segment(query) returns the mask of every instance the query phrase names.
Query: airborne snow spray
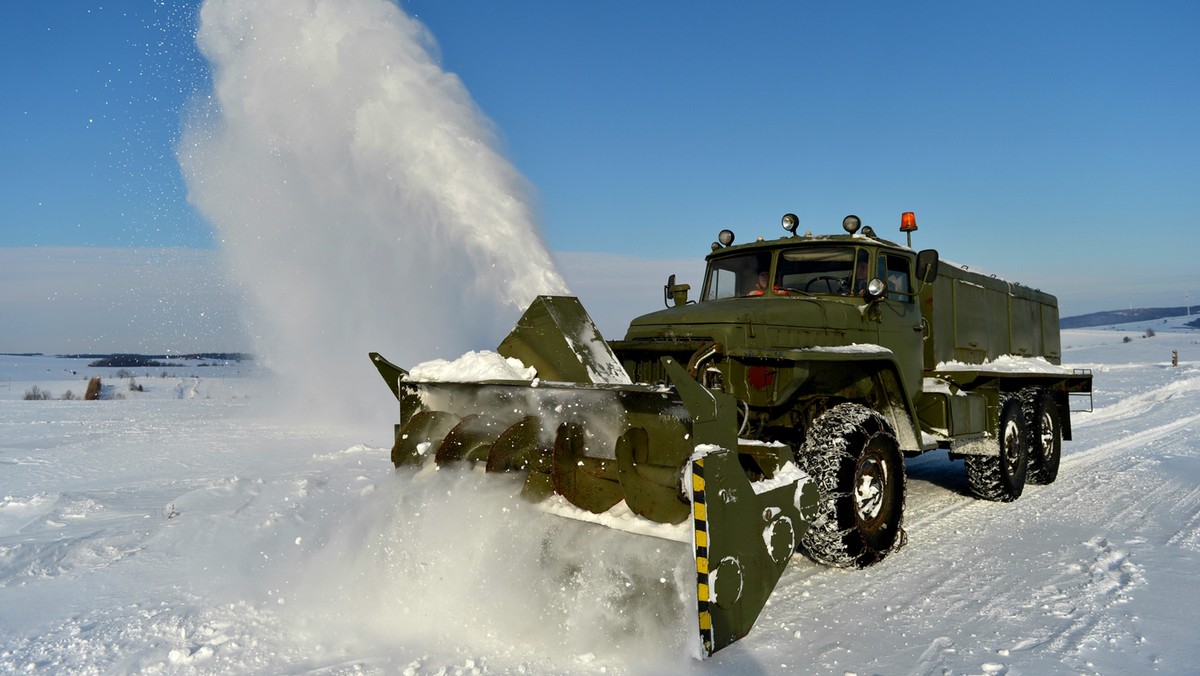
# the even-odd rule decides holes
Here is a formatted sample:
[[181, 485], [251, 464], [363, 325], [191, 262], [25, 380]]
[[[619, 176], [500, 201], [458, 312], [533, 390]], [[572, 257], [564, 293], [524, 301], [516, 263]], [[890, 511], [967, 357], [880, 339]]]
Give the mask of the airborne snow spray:
[[288, 381], [285, 390], [323, 417], [339, 411], [360, 419], [367, 410], [379, 418], [392, 415], [392, 406], [366, 355], [378, 349], [404, 364], [496, 346], [528, 303], [539, 293], [564, 293], [566, 289], [535, 229], [528, 184], [499, 151], [490, 124], [456, 76], [442, 71], [433, 55], [434, 40], [422, 24], [382, 0], [326, 0], [313, 2], [205, 0], [196, 41], [212, 68], [213, 94], [194, 103], [178, 153], [193, 202], [214, 226], [223, 252], [247, 295], [246, 319], [260, 357]]

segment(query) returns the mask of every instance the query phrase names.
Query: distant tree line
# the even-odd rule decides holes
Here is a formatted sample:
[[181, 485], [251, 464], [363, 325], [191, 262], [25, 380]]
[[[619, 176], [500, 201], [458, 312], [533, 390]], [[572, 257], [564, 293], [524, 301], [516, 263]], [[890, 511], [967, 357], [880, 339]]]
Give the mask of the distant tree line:
[[[1140, 308], [1099, 312], [1064, 318], [1060, 319], [1060, 328], [1065, 329], [1084, 328], [1153, 320], [1164, 318], [1177, 317], [1189, 314], [1187, 306], [1163, 308]], [[1188, 326], [1198, 326], [1195, 321]]]
[[129, 368], [154, 367], [161, 367], [172, 366], [172, 364], [161, 362], [155, 359], [140, 355], [113, 355], [115, 356], [105, 357], [88, 363], [88, 367]]
[[95, 355], [63, 355], [64, 357], [83, 358], [97, 358], [88, 364], [89, 367], [133, 368], [186, 366], [183, 360], [197, 360], [232, 361], [237, 362], [253, 359], [251, 355], [244, 353], [196, 353], [183, 355], [152, 355], [130, 354]]

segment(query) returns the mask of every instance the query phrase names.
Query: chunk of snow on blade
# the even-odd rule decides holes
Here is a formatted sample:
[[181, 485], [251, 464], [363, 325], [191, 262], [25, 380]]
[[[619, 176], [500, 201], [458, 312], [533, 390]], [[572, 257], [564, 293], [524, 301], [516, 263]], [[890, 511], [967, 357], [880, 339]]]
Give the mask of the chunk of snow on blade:
[[517, 358], [506, 358], [493, 351], [484, 350], [476, 352], [468, 352], [452, 362], [442, 359], [437, 359], [419, 364], [412, 368], [409, 374], [409, 379], [415, 381], [438, 382], [473, 382], [491, 380], [515, 380], [532, 381], [537, 375], [535, 368], [526, 366]]
[[755, 494], [760, 495], [779, 487], [794, 484], [799, 485], [812, 480], [809, 474], [798, 467], [795, 463], [788, 461], [780, 468], [773, 478], [750, 482]]
[[713, 444], [698, 444], [695, 448], [690, 458], [691, 462], [705, 457], [710, 454], [724, 450], [721, 446]]

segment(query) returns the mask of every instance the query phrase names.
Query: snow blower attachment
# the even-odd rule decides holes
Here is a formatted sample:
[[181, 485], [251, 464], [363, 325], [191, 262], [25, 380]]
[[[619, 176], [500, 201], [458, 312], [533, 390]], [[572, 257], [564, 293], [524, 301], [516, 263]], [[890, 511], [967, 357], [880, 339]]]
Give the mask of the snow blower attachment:
[[523, 496], [547, 504], [565, 501], [574, 507], [554, 512], [602, 515], [622, 503], [642, 520], [669, 533], [690, 533], [696, 565], [696, 624], [702, 658], [747, 635], [818, 509], [816, 485], [794, 463], [788, 445], [739, 441], [735, 402], [730, 396], [702, 386], [669, 355], [661, 359], [667, 382], [656, 384], [631, 383], [621, 364], [575, 297], [538, 297], [497, 351], [536, 369], [537, 379], [505, 379], [470, 382], [418, 381], [374, 352], [370, 358], [401, 404], [391, 457], [395, 466], [462, 461], [484, 464], [488, 472], [526, 472]]

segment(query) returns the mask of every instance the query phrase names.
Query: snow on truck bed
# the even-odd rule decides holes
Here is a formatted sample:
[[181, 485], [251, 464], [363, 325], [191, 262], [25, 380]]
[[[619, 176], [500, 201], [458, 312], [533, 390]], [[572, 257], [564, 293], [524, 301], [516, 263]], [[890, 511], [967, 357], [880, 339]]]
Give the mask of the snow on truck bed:
[[955, 361], [941, 362], [933, 370], [937, 372], [980, 371], [992, 373], [1032, 373], [1062, 375], [1072, 375], [1073, 370], [1068, 367], [1052, 364], [1043, 357], [1026, 357], [1011, 355], [1004, 355], [994, 359], [975, 364]]

